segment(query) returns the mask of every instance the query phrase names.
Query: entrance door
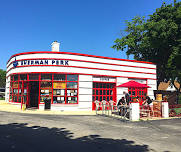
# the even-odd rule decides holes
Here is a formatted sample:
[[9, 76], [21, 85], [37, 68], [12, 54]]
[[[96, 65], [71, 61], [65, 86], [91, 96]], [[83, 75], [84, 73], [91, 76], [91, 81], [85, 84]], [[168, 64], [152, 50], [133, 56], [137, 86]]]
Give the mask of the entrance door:
[[30, 93], [29, 98], [30, 96], [29, 101], [29, 107], [34, 107], [38, 108], [38, 105], [39, 101], [38, 103], [39, 95], [39, 82], [37, 81], [30, 81], [29, 84], [30, 89]]

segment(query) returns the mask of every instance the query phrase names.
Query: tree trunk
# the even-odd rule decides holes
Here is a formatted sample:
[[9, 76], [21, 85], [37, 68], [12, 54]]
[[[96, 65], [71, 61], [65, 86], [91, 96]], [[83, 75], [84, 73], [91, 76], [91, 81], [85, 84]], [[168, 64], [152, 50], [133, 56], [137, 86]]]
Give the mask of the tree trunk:
[[172, 83], [174, 86], [176, 90], [176, 94], [177, 92], [176, 96], [177, 94], [176, 102], [178, 105], [179, 97], [179, 96], [181, 92], [180, 93], [181, 89], [181, 84], [179, 88], [178, 89], [173, 81]]

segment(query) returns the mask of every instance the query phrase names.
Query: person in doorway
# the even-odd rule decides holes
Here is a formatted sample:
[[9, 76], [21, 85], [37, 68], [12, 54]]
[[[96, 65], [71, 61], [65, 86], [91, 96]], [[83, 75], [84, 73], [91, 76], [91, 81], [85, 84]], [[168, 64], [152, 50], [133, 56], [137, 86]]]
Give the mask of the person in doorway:
[[127, 105], [129, 105], [130, 99], [130, 95], [125, 91], [123, 91], [123, 93], [125, 96], [126, 101]]

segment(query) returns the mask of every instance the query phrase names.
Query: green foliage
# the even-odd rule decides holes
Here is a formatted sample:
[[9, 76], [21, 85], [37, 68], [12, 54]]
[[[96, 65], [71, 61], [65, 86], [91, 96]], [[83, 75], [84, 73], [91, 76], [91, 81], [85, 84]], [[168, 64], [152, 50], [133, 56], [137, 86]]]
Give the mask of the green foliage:
[[0, 70], [0, 86], [1, 88], [5, 88], [6, 82], [6, 71], [5, 71], [1, 69]]
[[176, 112], [176, 116], [177, 115], [181, 113], [181, 108], [174, 108], [174, 111]]
[[5, 100], [5, 97], [0, 97], [0, 100]]
[[162, 81], [167, 81], [171, 80], [172, 84], [176, 80], [181, 83], [181, 2], [174, 1], [174, 4], [166, 5], [164, 2], [160, 8], [158, 8], [146, 21], [145, 17], [137, 17], [133, 18], [131, 22], [126, 21], [127, 28], [125, 29], [126, 35], [122, 37], [115, 40], [115, 43], [112, 48], [123, 51], [126, 50], [126, 54], [129, 55], [134, 54], [134, 59], [142, 61], [147, 61], [155, 63], [157, 66], [157, 77], [158, 83]]
[[181, 95], [179, 95], [178, 104], [181, 104]]

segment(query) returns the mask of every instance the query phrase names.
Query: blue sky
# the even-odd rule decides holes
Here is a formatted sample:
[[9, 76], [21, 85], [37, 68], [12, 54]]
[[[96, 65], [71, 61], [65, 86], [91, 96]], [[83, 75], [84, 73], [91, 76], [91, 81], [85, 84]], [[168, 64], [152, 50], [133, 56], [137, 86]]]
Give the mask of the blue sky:
[[[64, 52], [74, 52], [87, 54], [104, 56], [122, 58], [126, 58], [125, 52], [118, 52], [111, 48], [115, 39], [121, 36], [120, 31], [125, 29], [125, 20], [131, 21], [132, 18], [137, 15], [142, 16], [147, 16], [155, 11], [162, 4], [163, 0], [7, 0], [9, 1], [1, 1], [0, 6], [0, 52], [1, 56], [0, 65], [0, 69], [6, 69], [6, 63], [10, 56], [17, 53], [36, 51], [51, 51], [51, 43], [55, 40], [61, 42], [60, 50]], [[175, 0], [164, 0], [168, 4]]]

